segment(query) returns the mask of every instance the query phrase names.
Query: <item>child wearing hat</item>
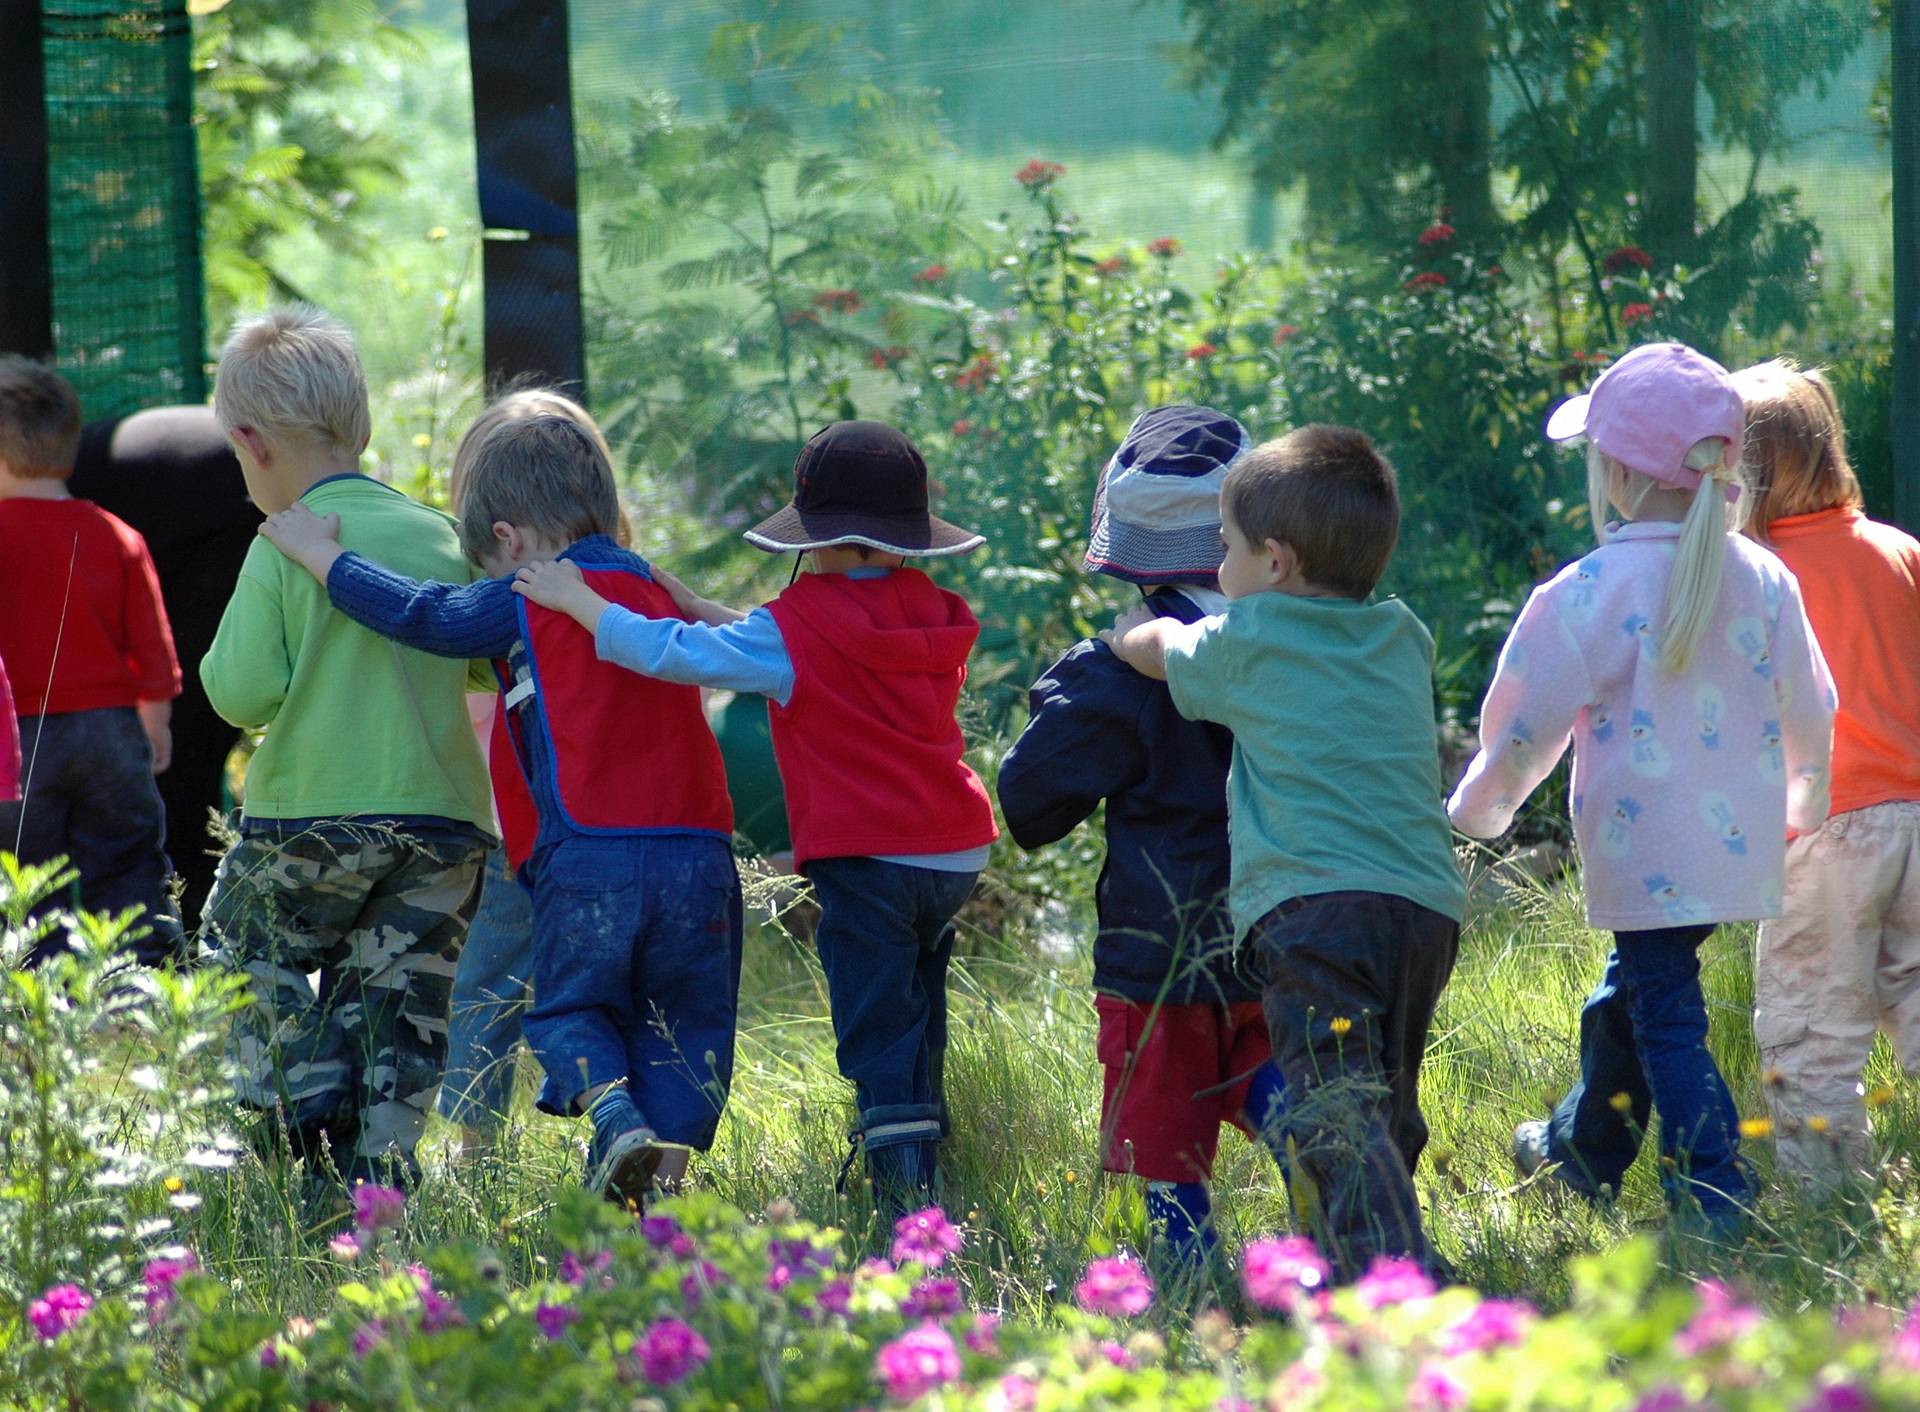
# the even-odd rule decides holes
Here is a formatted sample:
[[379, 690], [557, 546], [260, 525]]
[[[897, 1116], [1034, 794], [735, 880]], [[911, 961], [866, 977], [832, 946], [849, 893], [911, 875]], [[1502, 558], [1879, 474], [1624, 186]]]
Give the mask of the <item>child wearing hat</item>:
[[605, 601], [566, 563], [543, 563], [520, 570], [516, 589], [591, 631], [599, 658], [662, 680], [765, 695], [769, 700], [773, 746], [785, 789], [795, 868], [811, 879], [823, 913], [814, 939], [827, 980], [840, 1070], [855, 1086], [860, 1122], [853, 1139], [863, 1148], [882, 1216], [897, 1215], [932, 1195], [937, 1145], [950, 1129], [942, 1082], [947, 1030], [946, 975], [955, 937], [953, 918], [969, 894], [997, 833], [987, 792], [963, 758], [964, 740], [954, 714], [979, 624], [965, 602], [905, 561], [967, 553], [985, 540], [929, 514], [926, 463], [909, 438], [885, 424], [846, 420], [817, 432], [796, 458], [793, 502], [745, 535], [757, 549], [809, 555], [812, 565], [771, 602], [746, 614], [720, 606], [661, 576], [690, 621], [647, 618]]
[[[1030, 721], [999, 769], [999, 798], [1009, 831], [1022, 848], [1035, 849], [1063, 838], [1103, 804], [1107, 854], [1096, 888], [1097, 931], [1093, 951], [1099, 1058], [1104, 1071], [1102, 1158], [1104, 1169], [1145, 1179], [1149, 1215], [1178, 1259], [1197, 1262], [1214, 1246], [1209, 1185], [1222, 1123], [1230, 1123], [1281, 1151], [1283, 1082], [1272, 1058], [1258, 990], [1235, 972], [1230, 917], [1227, 782], [1233, 737], [1225, 727], [1180, 715], [1165, 683], [1136, 672], [1096, 638], [1071, 647], [1030, 689]], [[1102, 472], [1095, 493], [1086, 569], [1138, 586], [1148, 612], [1186, 625], [1225, 609], [1216, 574], [1220, 557], [1219, 491], [1228, 469], [1252, 444], [1240, 422], [1211, 408], [1174, 404], [1143, 412]]]

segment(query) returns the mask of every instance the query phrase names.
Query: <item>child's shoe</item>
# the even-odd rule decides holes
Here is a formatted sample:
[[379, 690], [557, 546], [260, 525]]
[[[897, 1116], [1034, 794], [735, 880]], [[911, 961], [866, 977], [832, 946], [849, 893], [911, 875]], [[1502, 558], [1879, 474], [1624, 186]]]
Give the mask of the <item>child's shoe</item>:
[[937, 1142], [919, 1141], [866, 1150], [866, 1158], [875, 1206], [884, 1228], [888, 1229], [902, 1216], [934, 1204], [937, 1178]]
[[616, 1085], [603, 1093], [588, 1111], [594, 1127], [587, 1155], [585, 1183], [586, 1190], [626, 1209], [642, 1209], [663, 1154], [656, 1137], [623, 1085]]
[[1531, 1179], [1552, 1163], [1550, 1148], [1550, 1122], [1543, 1120], [1529, 1120], [1519, 1124], [1514, 1131], [1512, 1146], [1513, 1161], [1522, 1178]]

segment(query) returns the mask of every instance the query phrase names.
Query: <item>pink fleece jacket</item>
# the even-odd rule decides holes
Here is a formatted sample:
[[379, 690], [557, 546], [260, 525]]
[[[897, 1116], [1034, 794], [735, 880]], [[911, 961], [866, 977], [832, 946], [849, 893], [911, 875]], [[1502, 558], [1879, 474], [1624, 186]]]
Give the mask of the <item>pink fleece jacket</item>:
[[1826, 817], [1835, 692], [1791, 574], [1771, 552], [1730, 534], [1718, 604], [1687, 671], [1677, 676], [1658, 666], [1658, 636], [1680, 525], [1638, 521], [1609, 528], [1608, 541], [1534, 592], [1505, 644], [1481, 714], [1481, 747], [1449, 803], [1449, 815], [1462, 833], [1491, 838], [1507, 830], [1519, 806], [1574, 742], [1572, 809], [1592, 926], [1621, 931], [1766, 918], [1780, 914], [1786, 832], [1814, 828]]

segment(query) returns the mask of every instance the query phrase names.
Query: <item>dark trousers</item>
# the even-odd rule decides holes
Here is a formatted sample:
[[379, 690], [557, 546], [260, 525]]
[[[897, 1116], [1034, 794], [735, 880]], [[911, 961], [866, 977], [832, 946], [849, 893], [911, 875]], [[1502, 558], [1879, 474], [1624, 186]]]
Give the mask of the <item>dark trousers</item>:
[[1249, 937], [1274, 1053], [1286, 1083], [1289, 1133], [1295, 1145], [1295, 1201], [1306, 1191], [1314, 1233], [1341, 1280], [1354, 1279], [1378, 1255], [1406, 1256], [1430, 1267], [1435, 1263], [1425, 1238], [1411, 1174], [1429, 1134], [1417, 1100], [1418, 1075], [1434, 1011], [1457, 958], [1459, 927], [1453, 920], [1394, 895], [1343, 891], [1287, 901], [1256, 923]]
[[570, 1114], [583, 1090], [624, 1079], [646, 1122], [662, 1140], [704, 1150], [711, 1145], [728, 1095], [733, 1070], [743, 924], [740, 884], [728, 840], [693, 833], [568, 838], [545, 850], [530, 863], [533, 900], [533, 1003], [523, 1025], [527, 1041], [547, 1074], [539, 1105], [547, 1113]]
[[165, 817], [152, 772], [153, 752], [134, 708], [124, 707], [19, 717], [25, 799], [16, 803], [0, 803], [0, 850], [17, 851], [22, 860], [39, 864], [64, 855], [79, 874], [77, 905], [91, 912], [115, 914], [132, 905], [144, 908], [150, 932], [133, 944], [137, 956], [148, 965], [178, 954], [182, 943], [181, 928], [166, 885], [172, 869], [164, 848]]
[[1614, 1194], [1639, 1151], [1652, 1108], [1660, 1112], [1661, 1184], [1671, 1202], [1690, 1195], [1709, 1216], [1731, 1212], [1751, 1196], [1749, 1176], [1738, 1156], [1738, 1116], [1733, 1100], [1707, 1044], [1708, 1020], [1700, 979], [1698, 948], [1715, 929], [1712, 924], [1616, 933], [1616, 946], [1581, 1015], [1581, 1076], [1552, 1114], [1550, 1154], [1560, 1165], [1559, 1178], [1589, 1195]]
[[978, 873], [941, 871], [860, 857], [812, 860], [806, 867], [822, 909], [815, 942], [827, 982], [840, 1071], [855, 1087], [864, 1146], [869, 1150], [944, 1137], [948, 1124], [944, 1096], [944, 1063], [947, 1040], [946, 979], [955, 939], [952, 920], [971, 892]]

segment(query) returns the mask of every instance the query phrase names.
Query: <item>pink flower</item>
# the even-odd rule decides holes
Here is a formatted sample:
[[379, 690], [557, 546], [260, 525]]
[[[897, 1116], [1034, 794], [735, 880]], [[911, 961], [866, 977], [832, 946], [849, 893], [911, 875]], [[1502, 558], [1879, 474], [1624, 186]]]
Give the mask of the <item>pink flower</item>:
[[1693, 1319], [1674, 1337], [1673, 1350], [1682, 1357], [1692, 1358], [1730, 1343], [1756, 1326], [1760, 1320], [1759, 1310], [1743, 1303], [1722, 1283], [1712, 1280], [1699, 1282], [1700, 1306]]
[[1439, 1364], [1429, 1362], [1419, 1370], [1408, 1390], [1406, 1405], [1410, 1412], [1452, 1412], [1466, 1404], [1468, 1394], [1466, 1386], [1458, 1377]]
[[656, 1248], [665, 1248], [682, 1229], [678, 1221], [672, 1216], [660, 1215], [642, 1216], [640, 1224], [641, 1233], [648, 1242]]
[[913, 277], [916, 282], [924, 284], [933, 284], [945, 279], [949, 273], [948, 267], [944, 264], [936, 262], [928, 265], [917, 271]]
[[937, 1388], [958, 1380], [962, 1371], [960, 1359], [950, 1334], [936, 1325], [928, 1324], [907, 1333], [880, 1348], [875, 1365], [890, 1397], [899, 1402], [910, 1402]]
[[1246, 1247], [1243, 1253], [1242, 1282], [1249, 1297], [1262, 1308], [1278, 1311], [1290, 1310], [1305, 1295], [1324, 1287], [1329, 1275], [1329, 1268], [1310, 1239], [1298, 1236], [1260, 1240]]
[[379, 1321], [371, 1321], [362, 1324], [357, 1330], [352, 1341], [352, 1350], [357, 1358], [363, 1359], [384, 1339], [385, 1329]]
[[983, 1356], [996, 1357], [1001, 1353], [996, 1339], [1000, 1321], [999, 1315], [992, 1312], [978, 1312], [974, 1317], [964, 1337], [964, 1342], [969, 1351]]
[[61, 1284], [50, 1287], [28, 1307], [28, 1321], [40, 1339], [49, 1342], [54, 1341], [73, 1328], [93, 1307], [94, 1299], [85, 1291], [75, 1284]]
[[1110, 277], [1125, 271], [1130, 267], [1130, 261], [1123, 255], [1117, 255], [1098, 261], [1095, 266], [1095, 273], [1103, 277]]
[[711, 1354], [710, 1347], [697, 1331], [677, 1318], [667, 1317], [650, 1324], [633, 1346], [633, 1354], [647, 1380], [657, 1385], [669, 1385], [680, 1382], [706, 1364]]
[[1376, 1256], [1366, 1272], [1355, 1286], [1365, 1304], [1371, 1308], [1382, 1308], [1432, 1296], [1435, 1292], [1434, 1283], [1416, 1261], [1398, 1257]]
[[1432, 247], [1442, 245], [1452, 241], [1456, 232], [1453, 226], [1444, 222], [1436, 222], [1423, 230], [1417, 238], [1418, 244], [1424, 247]]
[[1153, 1302], [1153, 1285], [1151, 1279], [1138, 1262], [1124, 1256], [1093, 1261], [1074, 1290], [1078, 1303], [1087, 1312], [1112, 1316], [1129, 1317], [1143, 1313]]
[[1136, 1371], [1138, 1366], [1136, 1361], [1124, 1346], [1112, 1340], [1104, 1340], [1098, 1346], [1097, 1352], [1111, 1365], [1124, 1371]]
[[557, 1340], [563, 1336], [567, 1328], [581, 1317], [579, 1311], [571, 1305], [563, 1304], [557, 1305], [543, 1302], [535, 1309], [535, 1320], [542, 1334], [550, 1341]]
[[1300, 329], [1298, 325], [1290, 324], [1281, 324], [1274, 330], [1272, 341], [1275, 346], [1281, 346], [1298, 336]]
[[843, 1278], [836, 1278], [823, 1285], [817, 1296], [816, 1303], [820, 1309], [830, 1314], [844, 1317], [849, 1313], [852, 1290], [850, 1282]]
[[1651, 270], [1654, 262], [1651, 256], [1643, 249], [1637, 246], [1628, 245], [1617, 248], [1607, 254], [1602, 263], [1603, 271], [1608, 274], [1620, 274], [1631, 264], [1643, 270]]
[[577, 1287], [585, 1285], [590, 1274], [604, 1273], [610, 1266], [614, 1257], [610, 1250], [597, 1252], [584, 1261], [571, 1249], [563, 1254], [560, 1272], [562, 1280]]
[[1798, 1412], [1872, 1412], [1873, 1402], [1855, 1385], [1848, 1383], [1833, 1383], [1820, 1388], [1815, 1395], [1802, 1405]]
[[710, 1262], [702, 1260], [680, 1281], [683, 1300], [689, 1310], [697, 1308], [708, 1291], [718, 1288], [726, 1279], [725, 1274]]
[[269, 1338], [262, 1343], [258, 1351], [258, 1363], [262, 1369], [270, 1371], [279, 1368], [281, 1357], [276, 1339]]
[[404, 1214], [406, 1200], [405, 1193], [396, 1188], [363, 1183], [356, 1186], [353, 1191], [354, 1223], [358, 1230], [370, 1233], [398, 1225]]
[[687, 1259], [695, 1254], [697, 1247], [691, 1236], [681, 1232], [671, 1237], [666, 1248], [671, 1255], [678, 1259]]
[[150, 1324], [159, 1324], [175, 1300], [177, 1282], [183, 1275], [199, 1271], [198, 1260], [190, 1250], [181, 1258], [160, 1257], [146, 1262], [142, 1274], [146, 1306]]
[[941, 1207], [936, 1205], [908, 1214], [895, 1222], [891, 1258], [898, 1263], [918, 1263], [930, 1269], [939, 1268], [950, 1255], [958, 1254], [964, 1246], [964, 1238], [960, 1230], [949, 1221]]
[[1915, 1303], [1902, 1326], [1891, 1341], [1890, 1352], [1894, 1360], [1912, 1371], [1920, 1372], [1920, 1302]]
[[1066, 173], [1065, 167], [1055, 162], [1034, 158], [1016, 173], [1015, 180], [1029, 191], [1046, 189]]
[[1631, 328], [1652, 318], [1654, 310], [1651, 304], [1637, 301], [1629, 303], [1622, 309], [1621, 318], [1624, 327]]
[[1217, 346], [1210, 342], [1202, 341], [1189, 347], [1186, 353], [1187, 358], [1191, 361], [1202, 361], [1212, 358], [1218, 351]]
[[910, 1319], [926, 1319], [939, 1320], [959, 1312], [963, 1306], [959, 1284], [951, 1278], [938, 1277], [924, 1280], [915, 1286], [901, 1305], [901, 1314]]
[[1254, 1405], [1238, 1397], [1224, 1396], [1216, 1401], [1213, 1412], [1256, 1412]]
[[1037, 1407], [1039, 1387], [1036, 1383], [1017, 1374], [1007, 1374], [999, 1380], [988, 1406], [1008, 1412], [1032, 1412]]
[[1152, 256], [1163, 259], [1170, 259], [1181, 253], [1181, 245], [1178, 239], [1169, 236], [1155, 239], [1146, 246], [1147, 252]]
[[330, 1254], [335, 1258], [344, 1262], [358, 1258], [363, 1253], [363, 1247], [358, 1237], [351, 1233], [343, 1233], [331, 1238], [328, 1246]]
[[453, 1299], [439, 1291], [427, 1287], [421, 1294], [422, 1315], [421, 1328], [423, 1332], [432, 1333], [448, 1328], [463, 1325], [466, 1321], [464, 1315]]
[[1532, 1307], [1524, 1302], [1489, 1300], [1481, 1303], [1468, 1315], [1443, 1333], [1440, 1344], [1441, 1351], [1450, 1356], [1482, 1351], [1496, 1347], [1519, 1345], [1524, 1339], [1527, 1327], [1537, 1315]]
[[1447, 286], [1449, 282], [1445, 274], [1434, 271], [1424, 271], [1413, 276], [1407, 283], [1407, 287], [1414, 290], [1435, 289]]

